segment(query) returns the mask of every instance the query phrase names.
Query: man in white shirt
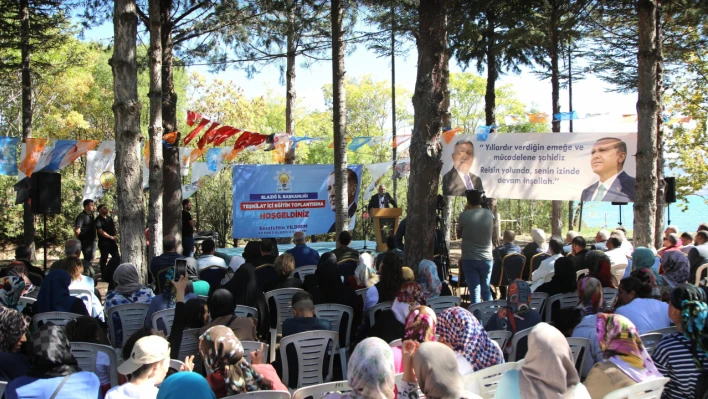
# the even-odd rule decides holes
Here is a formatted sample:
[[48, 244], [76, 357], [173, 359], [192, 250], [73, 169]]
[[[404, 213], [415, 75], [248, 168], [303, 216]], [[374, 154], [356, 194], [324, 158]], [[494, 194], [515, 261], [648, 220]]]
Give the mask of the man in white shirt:
[[549, 243], [549, 251], [551, 255], [550, 257], [542, 261], [538, 269], [532, 273], [532, 280], [535, 286], [537, 282], [543, 283], [545, 276], [554, 271], [554, 265], [556, 260], [562, 256], [563, 244], [560, 238], [555, 236], [550, 238]]
[[605, 253], [609, 258], [612, 266], [619, 264], [627, 264], [628, 260], [626, 256], [625, 251], [622, 247], [620, 239], [616, 234], [607, 240], [607, 250]]
[[599, 180], [582, 191], [581, 201], [602, 201], [625, 202], [633, 202], [635, 194], [635, 178], [630, 176], [622, 169], [627, 156], [627, 146], [625, 142], [619, 139], [611, 137], [605, 137], [596, 141], [592, 149], [591, 162], [591, 167], [594, 173], [598, 176]]
[[197, 262], [198, 270], [199, 272], [204, 269], [211, 266], [217, 266], [227, 268], [225, 261], [221, 258], [214, 255], [215, 251], [215, 242], [211, 239], [207, 239], [202, 242], [201, 246], [203, 254], [198, 258]]
[[170, 360], [170, 349], [168, 341], [158, 335], [151, 335], [138, 340], [132, 350], [130, 358], [124, 361], [118, 368], [119, 373], [130, 377], [130, 382], [114, 387], [106, 393], [105, 399], [121, 399], [125, 398], [146, 399], [156, 399], [158, 392], [157, 386], [162, 383], [169, 368]]

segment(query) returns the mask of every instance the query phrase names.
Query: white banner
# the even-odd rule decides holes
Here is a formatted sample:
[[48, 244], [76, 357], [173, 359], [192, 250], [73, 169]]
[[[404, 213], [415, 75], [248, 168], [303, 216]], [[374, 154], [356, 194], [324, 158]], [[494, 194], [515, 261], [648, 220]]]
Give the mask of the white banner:
[[375, 164], [365, 165], [364, 166], [371, 176], [372, 177], [372, 181], [367, 187], [363, 195], [363, 199], [368, 199], [376, 186], [378, 184], [378, 180], [392, 167], [392, 162], [384, 162]]
[[87, 152], [86, 185], [83, 194], [83, 200], [88, 199], [99, 200], [104, 194], [101, 182], [101, 174], [105, 172], [115, 173], [114, 167], [115, 155], [115, 141], [102, 141], [97, 150]]
[[195, 183], [199, 181], [202, 177], [215, 175], [218, 172], [210, 170], [205, 162], [193, 162], [192, 165], [192, 170], [191, 183]]
[[488, 197], [510, 199], [563, 200], [633, 202], [635, 193], [637, 135], [633, 133], [608, 134], [604, 133], [516, 133], [496, 134], [492, 133], [483, 141], [478, 141], [476, 135], [457, 135], [447, 144], [443, 143], [442, 189], [444, 195], [464, 195], [467, 189], [483, 190]]

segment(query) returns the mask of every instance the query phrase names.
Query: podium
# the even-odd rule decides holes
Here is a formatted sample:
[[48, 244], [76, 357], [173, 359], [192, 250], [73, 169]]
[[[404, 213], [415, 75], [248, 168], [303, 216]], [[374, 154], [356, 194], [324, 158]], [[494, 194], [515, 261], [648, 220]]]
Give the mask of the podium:
[[397, 231], [399, 223], [399, 219], [402, 214], [402, 209], [398, 208], [372, 208], [370, 214], [374, 221], [374, 226], [376, 234], [376, 251], [381, 252], [387, 252], [386, 239], [389, 235], [393, 235]]

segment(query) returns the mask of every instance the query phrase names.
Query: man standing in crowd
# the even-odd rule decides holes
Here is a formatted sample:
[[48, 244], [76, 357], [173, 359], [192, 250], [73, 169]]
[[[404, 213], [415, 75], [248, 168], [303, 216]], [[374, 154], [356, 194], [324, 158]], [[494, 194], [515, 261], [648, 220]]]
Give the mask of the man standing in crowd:
[[689, 282], [693, 284], [698, 284], [698, 281], [694, 281], [696, 272], [699, 267], [707, 263], [708, 263], [708, 231], [698, 231], [695, 236], [695, 246], [689, 250], [688, 257], [691, 269], [690, 268]]
[[191, 203], [188, 199], [184, 199], [182, 202], [183, 209], [182, 214], [182, 235], [183, 255], [186, 257], [192, 256], [194, 249], [194, 229], [196, 222], [191, 216], [190, 211], [192, 207]]
[[95, 205], [93, 199], [87, 199], [83, 201], [83, 210], [77, 217], [75, 223], [75, 235], [81, 243], [81, 251], [83, 255], [84, 274], [90, 277], [94, 277], [95, 273], [93, 269], [92, 264], [95, 252], [96, 228], [95, 221], [93, 213], [95, 209]]
[[462, 251], [461, 266], [470, 291], [472, 304], [492, 300], [490, 285], [490, 280], [492, 265], [492, 237], [494, 221], [494, 216], [488, 209], [482, 208], [482, 191], [472, 190], [467, 192], [468, 209], [460, 214], [456, 231], [457, 235], [462, 241], [461, 247]]
[[286, 252], [292, 255], [295, 261], [296, 268], [299, 267], [309, 265], [317, 265], [320, 258], [319, 253], [306, 245], [306, 238], [304, 232], [299, 231], [294, 233], [293, 238], [293, 244], [296, 246]]
[[98, 238], [98, 246], [100, 253], [100, 260], [99, 265], [103, 281], [109, 281], [105, 276], [106, 270], [105, 271], [109, 253], [112, 258], [120, 256], [117, 244], [117, 233], [112, 216], [108, 216], [109, 211], [107, 204], [100, 204], [98, 207], [99, 214], [95, 221]]
[[372, 208], [386, 208], [391, 207], [396, 208], [398, 207], [396, 201], [386, 191], [385, 185], [381, 184], [378, 189], [378, 195], [372, 196], [369, 202], [367, 210], [371, 211]]

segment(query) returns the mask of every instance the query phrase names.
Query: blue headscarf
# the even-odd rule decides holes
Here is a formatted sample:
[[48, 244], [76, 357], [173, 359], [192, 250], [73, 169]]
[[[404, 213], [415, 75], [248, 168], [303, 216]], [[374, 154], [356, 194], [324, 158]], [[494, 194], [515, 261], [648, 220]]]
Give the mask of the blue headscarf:
[[157, 399], [189, 398], [210, 399], [216, 399], [215, 395], [206, 379], [197, 373], [193, 372], [178, 372], [165, 379], [160, 387], [157, 395]]
[[78, 298], [71, 297], [69, 287], [71, 283], [71, 277], [65, 270], [55, 269], [50, 272], [43, 281], [41, 289], [38, 295], [37, 300], [33, 305], [34, 314], [49, 312], [69, 312], [72, 306]]
[[416, 281], [423, 289], [425, 294], [426, 300], [437, 298], [439, 297], [442, 289], [442, 284], [439, 278], [436, 264], [432, 261], [426, 259], [421, 261], [418, 268], [418, 276]]

